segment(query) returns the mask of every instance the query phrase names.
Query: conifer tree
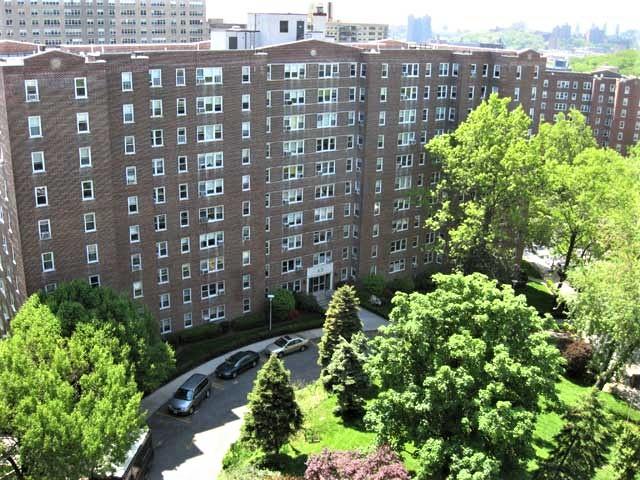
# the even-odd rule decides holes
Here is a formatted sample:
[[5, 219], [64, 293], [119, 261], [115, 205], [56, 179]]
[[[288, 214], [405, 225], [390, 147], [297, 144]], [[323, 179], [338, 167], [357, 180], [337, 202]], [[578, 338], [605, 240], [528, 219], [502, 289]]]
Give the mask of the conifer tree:
[[612, 467], [614, 471], [613, 480], [634, 480], [639, 478], [640, 472], [640, 431], [636, 426], [626, 425], [623, 431], [615, 445], [613, 454]]
[[324, 369], [329, 365], [334, 351], [342, 338], [349, 342], [354, 334], [362, 331], [362, 323], [358, 315], [359, 301], [355, 289], [349, 285], [345, 285], [336, 290], [329, 304], [325, 317], [323, 329], [323, 335], [319, 344], [319, 356], [318, 363]]
[[337, 394], [338, 406], [335, 412], [345, 419], [362, 417], [364, 411], [364, 397], [369, 386], [369, 379], [364, 370], [363, 359], [358, 353], [354, 345], [342, 339], [338, 345], [328, 366], [323, 372], [322, 380], [324, 385], [330, 385], [333, 393]]
[[555, 446], [547, 460], [538, 472], [536, 478], [540, 480], [560, 480], [591, 479], [598, 468], [606, 462], [607, 446], [610, 439], [607, 427], [609, 423], [609, 417], [604, 408], [596, 390], [592, 390], [581, 402], [578, 406], [571, 409], [564, 415], [565, 424], [561, 430], [554, 438]]
[[302, 426], [303, 418], [302, 413], [295, 399], [295, 394], [290, 382], [290, 372], [285, 369], [283, 362], [273, 354], [258, 373], [254, 386], [248, 397], [248, 411], [245, 416], [242, 431], [242, 437], [259, 448], [267, 454], [276, 454], [292, 435]]

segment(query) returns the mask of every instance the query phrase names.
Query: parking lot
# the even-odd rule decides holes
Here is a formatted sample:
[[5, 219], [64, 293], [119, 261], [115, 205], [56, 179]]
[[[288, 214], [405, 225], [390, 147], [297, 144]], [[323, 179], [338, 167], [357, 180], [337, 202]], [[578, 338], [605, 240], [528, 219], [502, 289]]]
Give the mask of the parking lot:
[[[237, 434], [237, 428], [257, 372], [266, 360], [263, 356], [258, 366], [243, 373], [233, 380], [223, 380], [210, 376], [212, 384], [212, 395], [202, 403], [192, 416], [176, 417], [170, 414], [165, 405], [150, 417], [149, 422], [152, 432], [155, 456], [151, 473], [151, 480], [192, 480], [201, 479], [214, 480], [217, 476], [221, 459]], [[319, 377], [319, 368], [317, 364], [317, 341], [312, 341], [306, 351], [292, 354], [284, 358], [285, 365], [292, 373], [292, 382], [296, 385], [302, 385], [313, 381]]]

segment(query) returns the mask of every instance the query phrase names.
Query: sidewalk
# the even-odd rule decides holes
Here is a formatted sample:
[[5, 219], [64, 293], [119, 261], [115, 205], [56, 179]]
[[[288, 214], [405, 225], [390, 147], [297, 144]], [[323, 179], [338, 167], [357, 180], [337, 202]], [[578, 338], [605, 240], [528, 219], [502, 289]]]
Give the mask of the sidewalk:
[[[141, 402], [141, 409], [144, 411], [147, 418], [151, 416], [171, 398], [174, 393], [189, 377], [195, 373], [210, 375], [214, 372], [216, 367], [223, 362], [225, 358], [238, 351], [249, 349], [260, 352], [269, 344], [279, 337], [272, 337], [272, 338], [247, 345], [210, 360], [186, 373], [181, 375], [146, 397]], [[363, 327], [364, 331], [376, 331], [378, 327], [387, 323], [386, 319], [366, 310], [360, 309], [359, 316], [363, 323]], [[319, 328], [296, 333], [310, 339], [321, 337], [323, 330]]]

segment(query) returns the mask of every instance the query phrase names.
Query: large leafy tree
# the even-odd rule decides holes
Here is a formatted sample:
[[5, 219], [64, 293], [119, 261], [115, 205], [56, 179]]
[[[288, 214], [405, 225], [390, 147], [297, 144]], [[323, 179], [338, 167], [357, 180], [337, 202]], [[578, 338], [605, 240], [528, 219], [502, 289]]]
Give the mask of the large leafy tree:
[[592, 390], [582, 401], [579, 405], [568, 410], [564, 416], [565, 422], [560, 432], [554, 437], [555, 447], [543, 465], [536, 474], [536, 479], [545, 480], [561, 480], [592, 479], [597, 469], [605, 463], [610, 439], [608, 428], [610, 421], [608, 414], [604, 411], [603, 406], [596, 390]]
[[544, 167], [541, 171], [541, 176], [544, 180], [544, 187], [531, 210], [531, 220], [534, 240], [561, 254], [565, 260], [561, 272], [565, 274], [574, 261], [600, 257], [610, 249], [616, 233], [628, 223], [633, 210], [627, 207], [636, 202], [639, 179], [637, 166], [612, 150], [594, 148], [592, 138], [582, 116], [577, 112], [573, 112], [569, 120], [561, 118], [559, 123], [553, 126], [544, 126], [534, 141], [535, 149], [544, 161]]
[[640, 261], [637, 257], [637, 248], [631, 243], [628, 248], [617, 249], [616, 254], [607, 258], [576, 269], [570, 273], [569, 280], [579, 293], [569, 298], [569, 318], [583, 335], [591, 339], [593, 351], [590, 368], [596, 375], [596, 388], [601, 389], [631, 360], [634, 352], [640, 350]]
[[173, 371], [175, 364], [174, 355], [170, 346], [162, 340], [156, 320], [148, 310], [125, 296], [105, 287], [93, 287], [82, 280], [62, 284], [52, 293], [41, 293], [41, 299], [60, 320], [63, 336], [71, 336], [80, 325], [91, 324], [98, 328], [108, 326], [121, 344], [128, 346], [126, 358], [135, 372], [135, 378], [140, 389], [144, 391], [151, 391], [163, 383]]
[[294, 390], [290, 383], [290, 373], [285, 368], [283, 362], [273, 354], [258, 373], [254, 386], [248, 397], [248, 410], [244, 418], [242, 429], [242, 438], [252, 444], [260, 448], [264, 453], [275, 454], [302, 425], [303, 415], [296, 401]]
[[478, 271], [503, 280], [508, 280], [514, 273], [515, 265], [519, 265], [523, 247], [528, 236], [528, 204], [538, 190], [540, 158], [531, 153], [528, 131], [532, 122], [521, 107], [509, 111], [510, 99], [493, 95], [471, 112], [453, 133], [434, 137], [425, 148], [438, 160], [442, 162], [442, 178], [431, 195], [435, 205], [426, 226], [435, 231], [442, 231], [447, 241], [441, 240], [439, 247], [456, 267], [467, 273]]
[[336, 290], [333, 295], [325, 315], [325, 319], [323, 327], [323, 333], [319, 345], [319, 354], [318, 363], [324, 369], [328, 366], [335, 350], [343, 337], [346, 341], [350, 341], [353, 335], [359, 332], [362, 332], [363, 326], [358, 314], [359, 300], [355, 288], [349, 285], [344, 285]]
[[640, 429], [634, 425], [628, 424], [623, 427], [623, 431], [616, 442], [613, 452], [613, 459], [611, 464], [614, 471], [613, 480], [637, 480], [640, 476]]
[[70, 336], [64, 336], [60, 321], [33, 295], [22, 307], [12, 322], [11, 335], [0, 344], [0, 464], [10, 464], [15, 477], [22, 480], [60, 480], [87, 477], [93, 472], [105, 472], [114, 463], [123, 461], [130, 446], [138, 435], [142, 421], [139, 408], [141, 398], [125, 360], [120, 359], [119, 351], [128, 347], [119, 343], [111, 327], [86, 323], [78, 326]]
[[500, 474], [516, 468], [533, 456], [531, 442], [537, 416], [541, 410], [540, 397], [555, 400], [555, 383], [562, 369], [562, 361], [556, 348], [548, 344], [543, 321], [533, 308], [527, 306], [525, 296], [516, 296], [510, 286], [500, 286], [483, 275], [477, 273], [469, 276], [436, 274], [434, 278], [437, 288], [431, 293], [396, 294], [389, 323], [373, 341], [367, 366], [373, 381], [382, 392], [370, 404], [365, 419], [376, 432], [379, 441], [400, 448], [409, 443], [419, 446], [419, 479], [501, 478]]

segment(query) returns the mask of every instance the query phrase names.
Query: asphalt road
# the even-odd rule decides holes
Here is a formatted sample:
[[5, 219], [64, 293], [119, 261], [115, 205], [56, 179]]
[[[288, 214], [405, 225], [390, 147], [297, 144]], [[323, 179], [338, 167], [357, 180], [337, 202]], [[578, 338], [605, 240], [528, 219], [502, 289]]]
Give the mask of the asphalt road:
[[[212, 376], [212, 396], [204, 401], [191, 417], [175, 417], [168, 412], [166, 404], [150, 417], [149, 422], [152, 434], [155, 453], [150, 480], [214, 480], [218, 474], [214, 466], [218, 463], [228, 448], [233, 432], [237, 430], [241, 412], [247, 401], [247, 395], [252, 388], [257, 372], [265, 361], [264, 356], [257, 367], [240, 374], [235, 380], [222, 380]], [[317, 340], [311, 342], [307, 350], [284, 357], [285, 366], [292, 372], [292, 382], [297, 386], [304, 385], [314, 381], [318, 378], [320, 371], [317, 362]]]

